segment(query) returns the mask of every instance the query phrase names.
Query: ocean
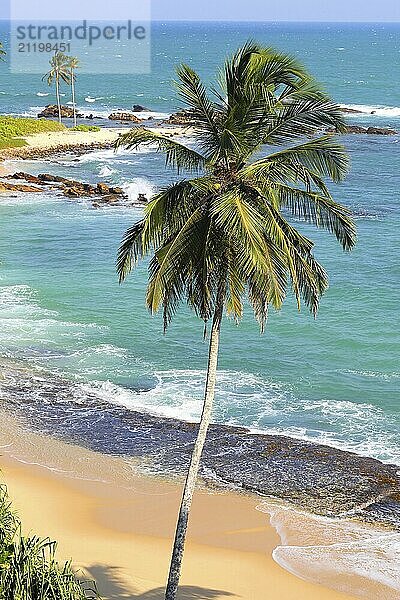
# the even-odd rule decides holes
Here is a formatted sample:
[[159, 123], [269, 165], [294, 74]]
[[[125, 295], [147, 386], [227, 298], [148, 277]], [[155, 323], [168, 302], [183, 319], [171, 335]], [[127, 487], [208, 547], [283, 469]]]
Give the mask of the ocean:
[[[208, 348], [202, 337], [203, 325], [183, 306], [165, 336], [160, 317], [151, 318], [144, 305], [147, 266], [142, 264], [123, 286], [118, 285], [114, 260], [123, 233], [141, 214], [140, 208], [118, 206], [94, 210], [90, 201], [69, 199], [48, 193], [0, 198], [0, 363], [22, 365], [31, 375], [31, 385], [24, 384], [24, 402], [14, 408], [39, 430], [58, 433], [68, 401], [80, 404], [80, 426], [72, 418], [64, 428], [65, 439], [73, 427], [90, 447], [90, 428], [84, 426], [85, 418], [95, 420], [101, 412], [93, 397], [102, 405], [190, 421], [199, 418]], [[316, 253], [330, 274], [330, 288], [323, 298], [316, 321], [304, 310], [299, 314], [291, 297], [279, 313], [271, 313], [266, 332], [261, 336], [248, 306], [240, 327], [226, 319], [223, 324], [214, 422], [246, 427], [255, 432], [279, 434], [347, 450], [391, 464], [400, 465], [399, 320], [399, 229], [400, 211], [399, 136], [348, 135], [342, 138], [351, 156], [351, 171], [345, 183], [333, 187], [334, 196], [353, 210], [360, 240], [352, 254], [344, 254], [329, 234], [300, 225], [316, 242]], [[82, 75], [76, 81], [79, 111], [99, 117], [140, 103], [149, 109], [149, 116], [162, 118], [179, 108], [172, 85], [175, 65], [185, 60], [209, 82], [227, 54], [249, 38], [295, 54], [309, 69], [338, 103], [364, 111], [350, 118], [353, 123], [400, 128], [400, 94], [398, 85], [400, 41], [400, 25], [384, 24], [154, 23], [152, 35], [152, 75], [103, 77]], [[97, 151], [79, 156], [59, 156], [47, 161], [20, 161], [8, 166], [34, 174], [46, 172], [90, 182], [102, 181], [123, 187], [133, 200], [141, 191], [148, 196], [176, 176], [153, 150], [134, 152]], [[12, 75], [0, 67], [0, 113], [34, 116], [54, 98], [39, 76]], [[97, 431], [110, 453], [126, 453], [123, 426], [116, 437], [107, 435], [107, 419]], [[70, 394], [49, 393], [36, 382], [40, 379], [69, 382]], [[1, 401], [7, 404], [7, 387], [0, 382]], [[47, 405], [59, 405], [59, 413], [42, 410]]]

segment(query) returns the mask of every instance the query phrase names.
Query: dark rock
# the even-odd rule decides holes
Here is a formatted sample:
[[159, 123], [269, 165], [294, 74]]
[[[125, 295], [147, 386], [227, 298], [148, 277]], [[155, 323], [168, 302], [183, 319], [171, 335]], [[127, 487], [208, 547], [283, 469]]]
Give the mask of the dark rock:
[[367, 128], [362, 126], [356, 125], [348, 125], [347, 124], [345, 133], [362, 134], [366, 134], [367, 132]]
[[[48, 185], [53, 184], [53, 187], [60, 188], [63, 194], [69, 198], [92, 197], [101, 197], [101, 201], [113, 203], [122, 198], [126, 199], [127, 197], [121, 187], [111, 187], [101, 181], [96, 185], [91, 184], [69, 179], [59, 176], [46, 173], [39, 174], [37, 177], [24, 172], [18, 172], [7, 177], [10, 179], [22, 179], [31, 183], [35, 183], [39, 185]], [[29, 188], [29, 186], [19, 185], [4, 184], [2, 190], [0, 186], [0, 191], [5, 191], [9, 189], [16, 191], [42, 191], [42, 188]]]
[[38, 177], [39, 180], [45, 182], [69, 183], [71, 181], [67, 179], [62, 177], [53, 175], [46, 173], [44, 174], [39, 174]]
[[108, 194], [103, 196], [102, 195], [101, 201], [105, 203], [115, 203], [120, 201], [120, 197], [118, 195], [112, 194]]
[[[58, 109], [57, 105], [47, 105], [43, 111], [38, 114], [38, 118], [49, 118], [58, 117]], [[74, 114], [73, 108], [65, 106], [61, 106], [61, 118], [73, 118]], [[77, 114], [77, 117], [81, 118], [84, 116], [81, 114]]]
[[44, 191], [40, 188], [32, 186], [30, 186], [22, 184], [12, 184], [4, 182], [0, 182], [0, 193], [12, 191], [10, 192], [21, 192], [36, 193]]
[[18, 172], [8, 176], [9, 179], [13, 179], [24, 180], [30, 183], [33, 183], [38, 185], [42, 185], [43, 182], [41, 181], [39, 177], [23, 172]]
[[69, 197], [76, 197], [74, 198], [80, 197], [82, 196], [81, 189], [79, 188], [72, 187], [68, 187], [63, 190], [64, 195], [68, 196]]
[[108, 185], [104, 183], [101, 182], [97, 184], [97, 190], [99, 194], [104, 195], [105, 195], [110, 193], [110, 189]]
[[148, 201], [146, 195], [142, 193], [139, 193], [137, 198], [137, 202], [141, 203], [142, 204], [147, 204]]
[[395, 130], [388, 128], [373, 127], [369, 126], [367, 130], [367, 134], [382, 135], [396, 135], [398, 132]]
[[183, 110], [178, 112], [171, 115], [164, 123], [168, 124], [177, 125], [197, 125], [190, 111], [186, 110]]
[[131, 113], [125, 112], [114, 112], [116, 113], [111, 113], [108, 118], [111, 120], [132, 122], [136, 123], [140, 123], [143, 121], [140, 119], [135, 115]]
[[347, 107], [340, 107], [340, 111], [344, 113], [355, 114], [363, 114], [362, 111], [355, 109]]
[[148, 112], [151, 110], [141, 105], [137, 104], [136, 104], [132, 106], [132, 111], [135, 112], [140, 112], [144, 111]]
[[[346, 125], [346, 130], [340, 133], [349, 134], [358, 134], [379, 135], [397, 135], [400, 133], [397, 131], [392, 129], [368, 126], [368, 127], [354, 124], [356, 125]], [[333, 132], [335, 131], [329, 128], [328, 132]]]

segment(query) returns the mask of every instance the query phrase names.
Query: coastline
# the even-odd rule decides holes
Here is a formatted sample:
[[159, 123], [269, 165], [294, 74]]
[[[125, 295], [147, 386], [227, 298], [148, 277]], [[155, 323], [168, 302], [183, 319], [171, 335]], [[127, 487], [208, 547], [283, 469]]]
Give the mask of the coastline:
[[[14, 420], [7, 417], [2, 422], [2, 455], [0, 461], [2, 475], [26, 531], [56, 539], [59, 544], [59, 560], [67, 560], [72, 556], [76, 567], [83, 570], [85, 576], [96, 578], [102, 598], [135, 598], [161, 600], [181, 489], [180, 483], [137, 474], [120, 458], [102, 455], [37, 434], [26, 434]], [[304, 581], [286, 571], [273, 560], [272, 553], [279, 544], [279, 537], [264, 513], [256, 510], [260, 497], [230, 492], [197, 490], [190, 526], [190, 534], [183, 570], [181, 599], [238, 597], [244, 600], [261, 600], [268, 588], [272, 598], [278, 596], [283, 599], [350, 600], [353, 596]]]
[[[0, 150], [0, 161], [14, 159], [43, 159], [61, 153], [73, 153], [86, 152], [91, 150], [106, 149], [112, 148], [114, 143], [120, 134], [129, 131], [132, 127], [127, 126], [117, 128], [107, 127], [103, 127], [98, 131], [90, 131], [86, 132], [78, 131], [62, 131], [32, 134], [21, 138], [28, 144], [21, 147], [4, 149]], [[151, 129], [157, 132], [171, 137], [178, 136], [191, 135], [193, 131], [193, 127], [183, 126], [152, 126]]]

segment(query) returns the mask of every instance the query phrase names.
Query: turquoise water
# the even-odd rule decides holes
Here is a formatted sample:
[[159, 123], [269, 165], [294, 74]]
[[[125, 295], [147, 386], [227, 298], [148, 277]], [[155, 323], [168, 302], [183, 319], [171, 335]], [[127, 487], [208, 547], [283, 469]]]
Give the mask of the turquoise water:
[[[343, 254], [330, 235], [304, 228], [317, 242], [317, 254], [330, 274], [331, 287], [324, 298], [316, 322], [304, 311], [299, 315], [291, 299], [280, 313], [272, 314], [265, 334], [261, 336], [248, 309], [240, 327], [224, 321], [215, 421], [245, 425], [257, 430], [283, 433], [349, 449], [387, 461], [400, 462], [398, 294], [400, 269], [398, 259], [400, 206], [399, 137], [351, 136], [344, 139], [352, 158], [352, 171], [346, 182], [335, 189], [335, 196], [355, 211], [360, 243], [351, 255]], [[118, 286], [114, 265], [118, 244], [125, 229], [140, 215], [140, 210], [129, 207], [93, 209], [90, 203], [44, 194], [0, 199], [0, 353], [4, 356], [22, 359], [87, 384], [107, 401], [187, 420], [199, 417], [208, 345], [202, 341], [202, 325], [185, 307], [180, 311], [167, 335], [163, 337], [161, 319], [149, 317], [144, 305], [146, 270], [145, 264], [122, 287]], [[99, 115], [140, 102], [157, 113], [168, 113], [177, 107], [170, 88], [174, 64], [185, 58], [209, 80], [225, 53], [250, 37], [298, 54], [339, 103], [365, 106], [359, 121], [400, 127], [400, 101], [397, 80], [400, 26], [202, 24], [156, 25], [153, 34], [153, 75], [120, 80], [83, 77], [79, 81], [79, 105]], [[152, 152], [114, 154], [108, 150], [79, 157], [65, 157], [49, 162], [26, 162], [10, 166], [33, 173], [49, 172], [95, 182], [100, 180], [124, 185], [133, 199], [140, 190], [148, 194], [175, 176], [164, 169], [163, 159]], [[0, 80], [0, 112], [36, 114], [49, 100], [39, 78], [3, 74]]]

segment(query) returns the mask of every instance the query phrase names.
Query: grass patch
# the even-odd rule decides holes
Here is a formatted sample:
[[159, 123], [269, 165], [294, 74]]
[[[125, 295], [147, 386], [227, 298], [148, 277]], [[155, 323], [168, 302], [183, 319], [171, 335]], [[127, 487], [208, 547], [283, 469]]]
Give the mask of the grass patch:
[[16, 117], [6, 116], [0, 116], [0, 139], [1, 141], [14, 138], [20, 136], [24, 136], [37, 133], [60, 131], [66, 130], [65, 126], [55, 121], [33, 118]]
[[82, 124], [71, 128], [70, 130], [73, 131], [90, 132], [94, 132], [99, 131], [102, 129], [98, 126], [92, 125], [86, 125]]
[[0, 149], [14, 148], [18, 147], [22, 147], [27, 145], [27, 143], [25, 140], [21, 139], [13, 138], [9, 138], [11, 139], [0, 139]]

